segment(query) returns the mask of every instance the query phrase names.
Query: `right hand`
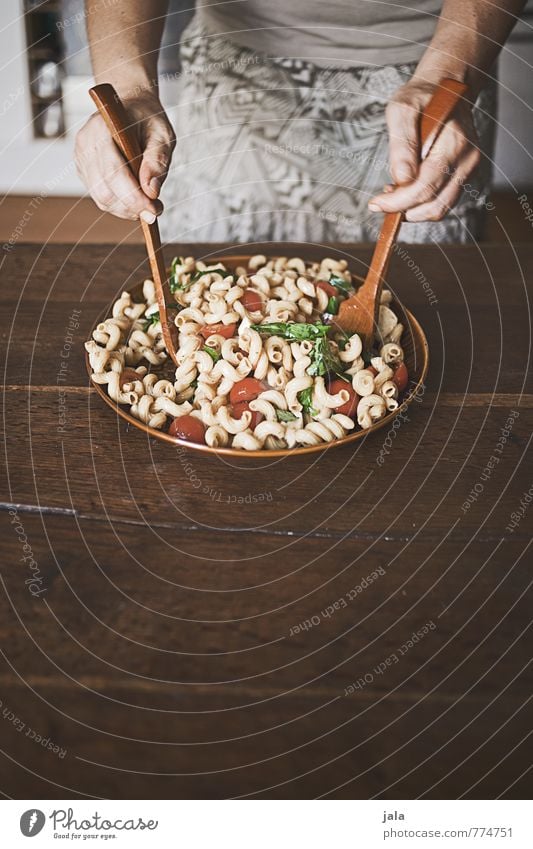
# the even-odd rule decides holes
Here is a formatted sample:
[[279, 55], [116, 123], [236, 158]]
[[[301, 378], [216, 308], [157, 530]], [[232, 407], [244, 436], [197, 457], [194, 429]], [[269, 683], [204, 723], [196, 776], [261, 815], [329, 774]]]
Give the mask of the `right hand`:
[[174, 132], [158, 98], [149, 92], [133, 98], [123, 98], [123, 104], [137, 132], [143, 153], [139, 174], [139, 181], [136, 180], [115, 144], [103, 119], [98, 113], [94, 113], [77, 134], [75, 148], [75, 160], [78, 172], [99, 209], [113, 214], [120, 218], [134, 220], [141, 217], [150, 223], [163, 211], [163, 205], [158, 199], [161, 187], [167, 175], [176, 140]]

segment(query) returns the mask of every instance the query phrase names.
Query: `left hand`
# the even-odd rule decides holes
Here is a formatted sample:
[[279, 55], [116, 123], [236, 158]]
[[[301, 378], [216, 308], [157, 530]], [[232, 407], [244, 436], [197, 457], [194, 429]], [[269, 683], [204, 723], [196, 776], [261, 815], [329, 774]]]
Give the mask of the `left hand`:
[[393, 212], [404, 211], [407, 222], [440, 221], [456, 203], [461, 193], [462, 187], [480, 160], [480, 155], [477, 136], [474, 128], [470, 104], [465, 101], [460, 102], [443, 128], [426, 159], [420, 164], [419, 116], [431, 98], [435, 87], [428, 83], [411, 81], [399, 89], [387, 106], [386, 117], [389, 135], [389, 155], [391, 176], [396, 185], [369, 200], [369, 208], [373, 211]]

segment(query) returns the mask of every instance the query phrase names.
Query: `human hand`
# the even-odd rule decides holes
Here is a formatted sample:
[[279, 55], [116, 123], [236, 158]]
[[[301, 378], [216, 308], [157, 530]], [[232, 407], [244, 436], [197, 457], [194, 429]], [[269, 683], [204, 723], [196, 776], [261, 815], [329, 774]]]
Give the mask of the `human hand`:
[[396, 212], [401, 211], [405, 213], [405, 220], [413, 222], [441, 220], [459, 199], [462, 187], [480, 160], [477, 135], [474, 128], [470, 104], [463, 100], [457, 105], [452, 116], [446, 123], [425, 160], [420, 163], [419, 116], [431, 98], [435, 88], [432, 84], [412, 80], [400, 88], [387, 106], [386, 115], [389, 137], [389, 150], [390, 172], [395, 184], [370, 200], [368, 206], [371, 211]]
[[94, 113], [77, 134], [75, 148], [75, 160], [78, 172], [99, 209], [126, 219], [137, 219], [141, 217], [150, 224], [163, 211], [163, 205], [158, 199], [161, 187], [167, 175], [175, 143], [175, 135], [161, 104], [158, 98], [152, 93], [144, 93], [131, 98], [123, 98], [124, 107], [137, 133], [143, 154], [138, 180], [134, 177], [120, 152], [116, 146], [103, 119], [98, 113]]

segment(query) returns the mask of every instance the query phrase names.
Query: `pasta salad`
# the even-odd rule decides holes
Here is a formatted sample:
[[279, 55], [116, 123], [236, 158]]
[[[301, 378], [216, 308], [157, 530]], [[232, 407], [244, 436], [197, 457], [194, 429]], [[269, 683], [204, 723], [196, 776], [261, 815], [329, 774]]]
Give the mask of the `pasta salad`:
[[291, 448], [314, 445], [342, 438], [355, 428], [365, 429], [397, 408], [408, 381], [401, 340], [404, 328], [390, 306], [392, 294], [384, 289], [379, 310], [377, 348], [371, 352], [363, 351], [360, 336], [343, 334], [333, 323], [341, 301], [355, 291], [346, 261], [328, 258], [308, 264], [298, 257], [269, 259], [257, 254], [244, 266], [229, 271], [221, 262], [210, 265], [190, 257], [173, 259], [169, 284], [175, 300], [179, 366], [175, 367], [165, 350], [153, 281], [144, 280], [141, 302], [135, 302], [127, 291], [114, 303], [111, 316], [97, 326], [86, 346], [94, 383], [106, 385], [108, 394], [117, 404], [129, 406], [130, 413], [152, 428], [165, 430], [175, 437], [216, 448], [229, 447], [247, 450]]

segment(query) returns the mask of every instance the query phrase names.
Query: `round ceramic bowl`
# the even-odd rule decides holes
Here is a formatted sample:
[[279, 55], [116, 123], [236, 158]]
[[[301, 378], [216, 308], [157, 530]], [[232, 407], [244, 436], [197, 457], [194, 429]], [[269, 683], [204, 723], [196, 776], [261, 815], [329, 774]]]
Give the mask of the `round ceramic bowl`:
[[[429, 363], [428, 344], [423, 329], [410, 311], [394, 300], [390, 305], [405, 328], [401, 341], [401, 345], [404, 351], [404, 359], [409, 375], [409, 385], [397, 409], [375, 423], [368, 429], [358, 429], [342, 438], [313, 446], [288, 449], [247, 451], [242, 449], [226, 448], [214, 448], [174, 437], [161, 430], [150, 427], [129, 413], [127, 406], [119, 405], [111, 399], [102, 385], [91, 382], [100, 397], [109, 406], [121, 417], [132, 425], [159, 440], [175, 446], [186, 446], [192, 450], [208, 454], [224, 455], [237, 458], [256, 457], [288, 457], [313, 453], [342, 447], [354, 442], [390, 424], [397, 415], [406, 408], [423, 389]], [[245, 254], [210, 258], [210, 263], [222, 262], [230, 269], [239, 266], [246, 266], [251, 256]], [[142, 300], [142, 283], [130, 289], [133, 299]], [[87, 353], [86, 365], [89, 376], [92, 374]], [[170, 375], [173, 370], [173, 365], [170, 361], [167, 363]], [[353, 280], [363, 282], [361, 278], [353, 274]], [[88, 339], [92, 339], [92, 331]]]

